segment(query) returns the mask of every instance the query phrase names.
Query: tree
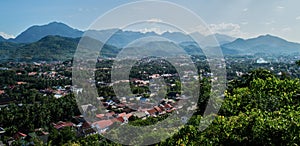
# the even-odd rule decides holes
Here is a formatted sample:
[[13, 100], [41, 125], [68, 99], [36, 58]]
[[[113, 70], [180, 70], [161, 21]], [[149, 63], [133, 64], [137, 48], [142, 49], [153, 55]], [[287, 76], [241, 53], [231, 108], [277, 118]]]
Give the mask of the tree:
[[294, 63], [297, 64], [299, 67], [300, 65], [300, 60], [298, 60]]

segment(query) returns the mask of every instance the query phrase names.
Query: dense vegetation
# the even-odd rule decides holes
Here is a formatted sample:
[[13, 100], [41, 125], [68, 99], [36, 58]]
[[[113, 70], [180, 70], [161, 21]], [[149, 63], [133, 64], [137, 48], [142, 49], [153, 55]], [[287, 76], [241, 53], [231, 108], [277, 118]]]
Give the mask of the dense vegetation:
[[175, 135], [161, 144], [174, 145], [178, 144], [195, 145], [203, 144], [206, 145], [297, 145], [300, 141], [300, 134], [299, 101], [300, 83], [299, 79], [281, 79], [277, 77], [265, 70], [257, 70], [252, 72], [249, 76], [245, 76], [230, 83], [230, 88], [226, 91], [225, 101], [222, 106], [220, 113], [209, 127], [205, 130], [201, 132], [198, 129], [199, 122], [202, 117], [200, 115], [196, 115], [190, 120], [188, 125], [181, 129], [179, 133]]
[[[23, 62], [35, 62], [33, 61], [40, 62], [45, 61], [49, 62], [58, 61], [66, 61], [72, 59], [77, 48], [78, 43], [80, 40], [80, 38], [70, 38], [58, 36], [47, 36], [36, 42], [24, 44], [18, 43], [4, 42], [0, 42], [0, 58], [1, 56], [0, 62], [16, 61]], [[101, 54], [106, 57], [113, 57], [117, 54], [120, 49], [113, 46], [108, 45], [104, 45]], [[91, 38], [85, 38], [91, 42], [95, 45], [100, 46], [102, 43]]]

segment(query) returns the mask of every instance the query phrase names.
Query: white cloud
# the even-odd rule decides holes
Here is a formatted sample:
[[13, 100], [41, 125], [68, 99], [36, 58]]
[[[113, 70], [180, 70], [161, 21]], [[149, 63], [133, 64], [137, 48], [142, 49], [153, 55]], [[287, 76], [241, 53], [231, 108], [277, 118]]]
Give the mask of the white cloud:
[[148, 22], [157, 23], [162, 22], [162, 20], [158, 18], [152, 18], [146, 21]]
[[12, 38], [16, 38], [15, 37], [14, 35], [7, 34], [3, 32], [0, 32], [0, 36], [1, 36], [6, 39]]
[[249, 23], [246, 21], [240, 23], [243, 25], [247, 25]]
[[274, 22], [276, 21], [272, 20], [264, 23], [266, 24], [264, 25], [270, 25], [276, 23]]
[[240, 26], [238, 24], [228, 23], [222, 23], [220, 24], [210, 24], [209, 26], [212, 30], [217, 31], [226, 31], [224, 32], [231, 31], [235, 31], [240, 29]]
[[207, 27], [206, 27], [202, 25], [200, 25], [194, 28], [191, 28], [190, 31], [190, 33], [197, 32], [201, 33], [203, 35], [209, 35], [214, 33], [209, 29], [211, 28]]
[[241, 31], [241, 28], [239, 24], [229, 23], [221, 23], [219, 24], [211, 24], [207, 27], [202, 26], [198, 26], [192, 31], [197, 31], [202, 34], [204, 35], [208, 35], [217, 33], [224, 34], [235, 37], [241, 37], [243, 38], [248, 36], [249, 35]]
[[244, 8], [243, 11], [246, 12], [248, 11], [248, 8]]
[[277, 9], [284, 9], [286, 7], [282, 6], [277, 6]]
[[297, 19], [295, 20], [300, 20], [300, 16], [299, 16], [295, 18]]
[[239, 24], [227, 23], [222, 23], [220, 24], [210, 24], [209, 26], [212, 31], [212, 32], [217, 33], [225, 34], [228, 35], [236, 37], [244, 37], [247, 35], [240, 30], [241, 28]]
[[163, 34], [163, 33], [168, 31], [164, 30], [161, 30], [161, 29], [157, 27], [155, 28], [145, 28], [136, 30], [134, 31], [138, 31], [142, 33], [153, 32], [157, 33], [158, 34]]

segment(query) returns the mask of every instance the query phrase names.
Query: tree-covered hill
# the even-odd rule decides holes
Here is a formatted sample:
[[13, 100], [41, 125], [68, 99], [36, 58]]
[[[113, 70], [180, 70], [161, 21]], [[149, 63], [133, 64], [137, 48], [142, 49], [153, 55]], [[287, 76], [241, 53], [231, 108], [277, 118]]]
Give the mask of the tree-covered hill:
[[[22, 44], [6, 42], [1, 42], [0, 45], [1, 62], [14, 61], [26, 62], [41, 61], [64, 61], [72, 59], [77, 48], [77, 46], [80, 40], [80, 38], [72, 38], [57, 36], [47, 36], [34, 43]], [[119, 49], [113, 46], [108, 45], [104, 45], [102, 52], [104, 56], [110, 57], [117, 53]], [[85, 38], [95, 43], [102, 44], [102, 42], [100, 42], [91, 38]]]
[[233, 42], [222, 45], [223, 50], [224, 49], [229, 49], [237, 51], [239, 55], [252, 54], [256, 54], [261, 53], [259, 54], [273, 55], [277, 55], [299, 53], [300, 49], [300, 44], [298, 43], [290, 42], [283, 39], [279, 37], [270, 35], [263, 35], [258, 37], [249, 39], [243, 39], [239, 38], [234, 41]]

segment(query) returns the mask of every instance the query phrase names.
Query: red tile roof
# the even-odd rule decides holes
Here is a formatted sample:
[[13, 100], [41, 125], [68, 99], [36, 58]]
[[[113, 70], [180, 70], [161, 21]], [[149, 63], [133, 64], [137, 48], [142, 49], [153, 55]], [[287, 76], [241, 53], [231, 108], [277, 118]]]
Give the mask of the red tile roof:
[[100, 119], [104, 117], [106, 115], [104, 114], [97, 114], [96, 117]]
[[162, 111], [158, 106], [154, 106], [154, 109], [158, 111], [158, 112], [162, 112]]
[[154, 115], [157, 111], [154, 109], [149, 109], [151, 110], [147, 110], [147, 111], [150, 115]]
[[32, 72], [28, 73], [29, 76], [36, 75], [38, 73], [36, 72]]
[[166, 109], [164, 107], [160, 105], [159, 108], [163, 111]]
[[119, 122], [123, 123], [125, 121], [123, 117], [120, 117], [112, 119], [113, 122]]
[[124, 111], [123, 113], [121, 113], [117, 116], [122, 117], [126, 116], [126, 114]]
[[120, 113], [118, 118], [115, 118], [111, 121], [116, 122], [122, 122], [123, 123], [125, 121], [124, 118], [130, 119], [129, 118], [134, 114], [130, 113], [126, 114], [127, 113], [121, 113], [121, 115]]
[[18, 132], [12, 137], [15, 139], [19, 139], [23, 137], [26, 137], [27, 135], [23, 133], [19, 132]]
[[111, 117], [116, 113], [113, 111], [109, 113], [104, 114], [106, 115], [104, 116]]
[[93, 125], [98, 125], [99, 128], [103, 129], [112, 125], [113, 123], [113, 121], [111, 120], [103, 120], [95, 122], [94, 121]]
[[173, 106], [169, 104], [165, 104], [165, 106], [164, 104], [165, 108], [173, 108]]
[[17, 86], [18, 85], [26, 84], [26, 82], [17, 82]]
[[134, 115], [131, 113], [129, 113], [124, 116], [128, 119], [132, 116]]
[[23, 133], [20, 132], [16, 133], [22, 137], [26, 137], [27, 135]]
[[61, 121], [54, 125], [54, 128], [59, 129], [66, 127], [70, 127], [74, 125], [72, 122], [63, 122]]

